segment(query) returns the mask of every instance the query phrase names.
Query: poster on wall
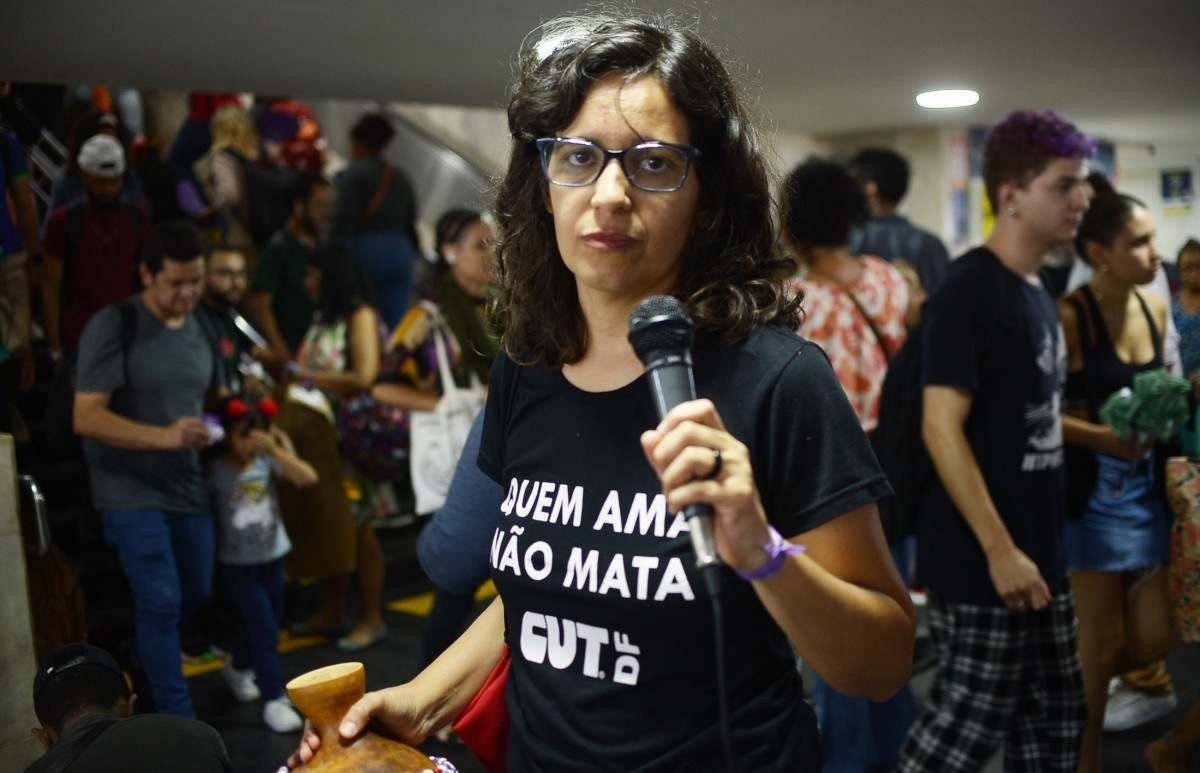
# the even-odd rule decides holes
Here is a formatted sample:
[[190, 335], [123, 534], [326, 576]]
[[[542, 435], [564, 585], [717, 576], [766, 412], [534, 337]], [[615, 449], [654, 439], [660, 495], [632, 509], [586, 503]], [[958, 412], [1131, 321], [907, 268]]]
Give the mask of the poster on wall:
[[1160, 170], [1160, 193], [1163, 203], [1164, 213], [1168, 216], [1189, 216], [1192, 212], [1192, 207], [1194, 195], [1192, 170], [1188, 168]]

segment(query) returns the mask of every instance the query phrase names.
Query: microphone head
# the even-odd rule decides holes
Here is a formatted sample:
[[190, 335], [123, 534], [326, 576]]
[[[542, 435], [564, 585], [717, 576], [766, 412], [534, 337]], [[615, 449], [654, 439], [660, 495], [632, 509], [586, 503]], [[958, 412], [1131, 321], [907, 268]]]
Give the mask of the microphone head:
[[639, 358], [645, 363], [654, 351], [689, 352], [693, 341], [693, 325], [681, 302], [672, 295], [656, 295], [643, 300], [630, 315], [628, 337]]

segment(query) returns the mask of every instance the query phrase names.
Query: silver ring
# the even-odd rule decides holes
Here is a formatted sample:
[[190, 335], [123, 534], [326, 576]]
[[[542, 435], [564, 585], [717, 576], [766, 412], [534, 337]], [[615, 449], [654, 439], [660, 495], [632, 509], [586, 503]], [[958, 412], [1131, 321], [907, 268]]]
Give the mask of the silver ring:
[[708, 480], [715, 479], [722, 469], [723, 465], [723, 458], [720, 449], [712, 448], [713, 458], [713, 464], [712, 469], [701, 479]]

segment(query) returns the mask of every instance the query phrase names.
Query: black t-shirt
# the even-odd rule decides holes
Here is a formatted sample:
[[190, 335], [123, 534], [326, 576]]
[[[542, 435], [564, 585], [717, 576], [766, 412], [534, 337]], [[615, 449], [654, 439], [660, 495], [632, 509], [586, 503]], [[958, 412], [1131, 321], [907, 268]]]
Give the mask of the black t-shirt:
[[[1065, 560], [1061, 536], [1065, 510], [1061, 413], [1061, 399], [1066, 367], [1065, 343], [1055, 304], [1048, 292], [1006, 268], [991, 251], [980, 246], [954, 261], [944, 282], [928, 302], [923, 313], [925, 384], [958, 387], [972, 394], [972, 405], [964, 429], [996, 508], [1017, 547], [1029, 556], [1055, 594], [1065, 585]], [[922, 501], [919, 531], [918, 574], [920, 581], [945, 601], [983, 605], [1003, 605], [990, 579], [986, 557], [966, 521], [955, 508], [939, 478]]]
[[209, 725], [194, 719], [162, 714], [142, 714], [123, 719], [101, 715], [85, 717], [71, 726], [61, 740], [42, 757], [27, 768], [25, 773], [42, 773], [46, 771], [61, 771], [65, 773], [110, 773], [115, 770], [124, 773], [160, 773], [165, 770], [174, 773], [232, 773], [233, 768], [220, 735]]
[[[712, 768], [720, 758], [710, 607], [695, 569], [685, 519], [667, 514], [660, 484], [641, 449], [638, 435], [658, 423], [644, 377], [614, 391], [591, 393], [574, 388], [557, 369], [517, 367], [502, 353], [493, 367], [478, 465], [506, 491], [491, 548], [492, 574], [504, 601], [507, 640], [514, 655], [506, 694], [511, 721], [508, 768], [512, 773], [580, 771], [692, 771]], [[730, 347], [700, 347], [694, 352], [697, 393], [714, 401], [727, 429], [749, 447], [757, 484], [768, 518], [784, 536], [794, 536], [886, 495], [890, 489], [830, 365], [818, 347], [781, 328], [767, 326]], [[761, 771], [815, 770], [819, 765], [819, 740], [787, 640], [748, 584], [726, 569], [722, 577], [734, 750], [743, 769]]]

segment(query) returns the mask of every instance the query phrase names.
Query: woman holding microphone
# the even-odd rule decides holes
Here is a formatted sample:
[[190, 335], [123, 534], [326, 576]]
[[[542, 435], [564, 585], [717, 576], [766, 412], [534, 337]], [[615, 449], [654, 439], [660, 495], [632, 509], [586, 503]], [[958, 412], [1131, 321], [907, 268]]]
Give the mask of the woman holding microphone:
[[[907, 682], [915, 617], [880, 530], [875, 502], [890, 490], [824, 354], [793, 333], [798, 305], [781, 286], [794, 267], [775, 253], [767, 178], [754, 132], [723, 65], [699, 37], [667, 20], [572, 16], [549, 24], [521, 52], [519, 81], [509, 107], [513, 155], [498, 194], [498, 277], [503, 348], [492, 371], [478, 466], [505, 491], [491, 540], [492, 574], [501, 595], [447, 651], [409, 683], [368, 694], [348, 712], [340, 731], [351, 738], [369, 722], [412, 744], [456, 718], [509, 646], [507, 769], [513, 771], [713, 769], [722, 749], [713, 660], [713, 625], [680, 510], [693, 503], [711, 504], [718, 552], [734, 766], [759, 771], [816, 770], [820, 753], [816, 725], [795, 667], [793, 650], [839, 691], [884, 700]], [[681, 299], [696, 326], [695, 382], [702, 399], [681, 403], [659, 423], [640, 362], [627, 338], [629, 315], [642, 299], [659, 293]], [[310, 759], [319, 741], [307, 732], [292, 765]]]

